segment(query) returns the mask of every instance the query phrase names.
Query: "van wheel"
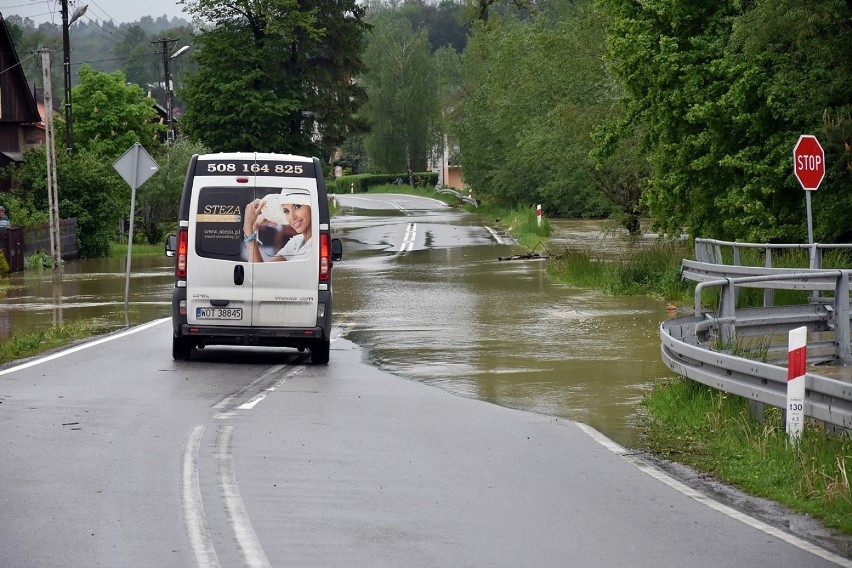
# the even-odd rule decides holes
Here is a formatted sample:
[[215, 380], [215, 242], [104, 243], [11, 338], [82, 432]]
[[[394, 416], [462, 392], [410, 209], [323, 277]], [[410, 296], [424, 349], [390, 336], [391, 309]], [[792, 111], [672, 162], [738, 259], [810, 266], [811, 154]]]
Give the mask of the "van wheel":
[[183, 337], [173, 336], [172, 351], [173, 360], [189, 360], [191, 356], [191, 351], [193, 346], [190, 339]]
[[322, 340], [313, 345], [311, 348], [311, 362], [316, 365], [321, 364], [323, 365], [328, 364], [330, 356], [330, 341]]

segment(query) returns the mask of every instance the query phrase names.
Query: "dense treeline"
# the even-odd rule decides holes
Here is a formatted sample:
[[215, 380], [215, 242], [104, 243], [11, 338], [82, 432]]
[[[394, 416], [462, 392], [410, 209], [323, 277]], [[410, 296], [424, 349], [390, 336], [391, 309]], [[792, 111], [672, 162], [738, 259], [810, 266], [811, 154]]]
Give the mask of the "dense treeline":
[[[466, 181], [477, 196], [507, 207], [542, 205], [550, 216], [614, 216], [630, 231], [639, 231], [639, 218], [648, 215], [661, 233], [748, 240], [805, 241], [805, 196], [792, 174], [792, 148], [801, 133], [816, 134], [826, 150], [827, 174], [813, 201], [815, 239], [822, 242], [852, 240], [852, 229], [845, 221], [852, 209], [852, 2], [841, 0], [725, 0], [711, 4], [698, 0], [550, 0], [482, 0], [400, 1], [261, 0], [239, 10], [227, 0], [187, 0], [184, 4], [194, 21], [147, 21], [134, 24], [75, 24], [72, 35], [75, 82], [85, 79], [75, 65], [89, 60], [93, 69], [112, 73], [114, 64], [127, 82], [142, 86], [131, 97], [135, 106], [149, 92], [163, 104], [161, 39], [170, 37], [192, 46], [188, 54], [171, 62], [178, 97], [187, 112], [177, 123], [185, 141], [213, 151], [247, 149], [311, 153], [352, 173], [420, 170], [445, 152], [462, 164]], [[9, 19], [20, 54], [37, 45], [60, 46], [58, 30]], [[114, 160], [101, 142], [81, 140], [81, 148]], [[168, 154], [148, 132], [135, 134], [158, 155]], [[98, 111], [79, 133], [102, 131]], [[27, 73], [37, 83], [37, 68]], [[85, 78], [96, 84], [98, 72]]]
[[506, 18], [475, 28], [464, 55], [466, 100], [459, 126], [462, 162], [467, 180], [479, 191], [512, 203], [541, 201], [557, 214], [599, 214], [593, 189], [631, 226], [637, 214], [650, 214], [657, 229], [665, 233], [733, 239], [803, 241], [806, 237], [804, 195], [792, 174], [792, 149], [800, 133], [816, 134], [827, 151], [828, 173], [814, 200], [815, 239], [823, 241], [850, 240], [852, 229], [846, 221], [852, 211], [852, 121], [852, 8], [841, 0], [728, 2], [600, 0], [596, 2], [556, 1], [529, 18]]

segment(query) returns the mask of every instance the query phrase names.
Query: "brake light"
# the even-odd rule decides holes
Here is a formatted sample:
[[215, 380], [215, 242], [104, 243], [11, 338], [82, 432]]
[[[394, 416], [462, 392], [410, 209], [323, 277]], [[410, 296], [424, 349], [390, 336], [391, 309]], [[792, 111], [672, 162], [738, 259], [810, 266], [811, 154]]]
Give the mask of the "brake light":
[[320, 233], [320, 251], [319, 280], [322, 282], [327, 282], [330, 278], [332, 264], [330, 256], [330, 241], [328, 233]]
[[178, 233], [178, 241], [176, 255], [176, 278], [186, 279], [187, 273], [188, 236], [188, 228], [181, 228]]

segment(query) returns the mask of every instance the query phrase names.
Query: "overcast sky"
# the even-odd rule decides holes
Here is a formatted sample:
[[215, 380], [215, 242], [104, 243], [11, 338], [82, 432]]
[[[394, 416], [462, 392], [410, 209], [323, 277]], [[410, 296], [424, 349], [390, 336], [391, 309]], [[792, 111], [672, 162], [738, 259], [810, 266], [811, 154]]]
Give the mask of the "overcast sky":
[[[182, 7], [175, 4], [175, 0], [68, 0], [69, 6], [69, 13], [73, 14], [78, 6], [89, 6], [81, 20], [100, 21], [112, 20], [118, 23], [125, 23], [137, 21], [145, 16], [150, 16], [155, 19], [164, 15], [170, 17], [179, 17], [189, 20], [188, 16], [181, 11]], [[5, 17], [16, 15], [31, 19], [37, 24], [45, 22], [61, 23], [60, 0], [0, 0], [0, 12]]]

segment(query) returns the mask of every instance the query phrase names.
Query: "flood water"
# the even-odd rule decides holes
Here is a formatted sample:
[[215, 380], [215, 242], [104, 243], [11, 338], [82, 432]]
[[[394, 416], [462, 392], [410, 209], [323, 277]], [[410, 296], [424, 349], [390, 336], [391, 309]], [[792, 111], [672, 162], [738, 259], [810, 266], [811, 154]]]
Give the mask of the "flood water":
[[[402, 255], [389, 253], [388, 248], [363, 246], [350, 240], [358, 227], [383, 225], [389, 219], [353, 215], [333, 222], [345, 245], [344, 260], [335, 265], [335, 320], [348, 338], [365, 347], [372, 362], [389, 371], [445, 389], [458, 395], [479, 398], [501, 405], [586, 422], [625, 446], [636, 447], [641, 443], [637, 420], [637, 402], [657, 379], [671, 375], [661, 360], [657, 326], [666, 316], [665, 303], [641, 297], [613, 297], [550, 282], [546, 275], [546, 261], [497, 261], [498, 256], [525, 251], [483, 241], [467, 246], [434, 246]], [[6, 277], [11, 285], [0, 305], [0, 340], [24, 334], [51, 324], [92, 318], [117, 329], [170, 315], [173, 260], [162, 255], [133, 257], [129, 312], [124, 311], [125, 257], [67, 262], [60, 289], [54, 285], [51, 270], [31, 271]], [[561, 221], [549, 247], [553, 253], [569, 244], [616, 252], [629, 245], [625, 237], [603, 231], [602, 223], [587, 221]], [[483, 220], [454, 212], [453, 222], [477, 232]]]
[[[336, 267], [335, 310], [339, 320], [352, 326], [347, 333], [352, 340], [367, 347], [371, 361], [392, 372], [441, 387], [456, 394], [483, 399], [500, 405], [576, 420], [589, 424], [630, 448], [639, 446], [641, 433], [637, 425], [637, 402], [657, 379], [672, 375], [660, 358], [659, 323], [666, 318], [666, 303], [643, 297], [613, 297], [550, 282], [546, 274], [546, 261], [498, 261], [499, 256], [522, 252], [493, 244], [416, 250], [404, 255], [371, 251], [350, 254]], [[548, 247], [554, 253], [568, 245], [617, 253], [632, 245], [624, 236], [603, 233], [600, 221], [562, 221]]]

